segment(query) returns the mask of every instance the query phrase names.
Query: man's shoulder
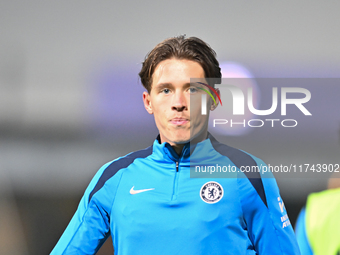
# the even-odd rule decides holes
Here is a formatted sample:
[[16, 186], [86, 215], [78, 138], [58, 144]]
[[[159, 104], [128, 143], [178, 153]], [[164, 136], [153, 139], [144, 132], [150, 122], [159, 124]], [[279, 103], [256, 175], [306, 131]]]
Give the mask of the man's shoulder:
[[93, 186], [89, 196], [90, 201], [93, 196], [93, 195], [103, 187], [106, 182], [115, 176], [119, 178], [119, 173], [121, 173], [120, 169], [121, 170], [125, 169], [131, 165], [136, 159], [141, 158], [145, 158], [152, 154], [152, 146], [151, 146], [144, 149], [132, 152], [109, 162], [103, 165], [99, 170], [95, 176], [92, 181], [92, 185], [89, 186]]
[[123, 156], [117, 158], [108, 163], [105, 168], [107, 169], [111, 169], [115, 171], [117, 171], [123, 168], [125, 168], [134, 162], [136, 159], [141, 158], [145, 158], [151, 155], [153, 151], [153, 147], [151, 146], [147, 147], [147, 148], [131, 152]]
[[247, 170], [258, 169], [263, 163], [264, 165], [263, 161], [252, 155], [244, 151], [230, 146], [219, 142], [214, 137], [210, 136], [210, 140], [212, 145], [216, 152], [225, 157], [233, 163], [241, 172], [238, 176], [243, 182], [241, 183], [247, 183], [246, 187], [253, 187], [256, 191], [265, 205], [267, 206], [267, 202], [262, 177], [259, 171], [249, 171]]
[[238, 168], [248, 166], [256, 166], [262, 164], [264, 164], [262, 160], [247, 152], [217, 141], [214, 137], [210, 136], [210, 140], [212, 145], [216, 152], [230, 159]]

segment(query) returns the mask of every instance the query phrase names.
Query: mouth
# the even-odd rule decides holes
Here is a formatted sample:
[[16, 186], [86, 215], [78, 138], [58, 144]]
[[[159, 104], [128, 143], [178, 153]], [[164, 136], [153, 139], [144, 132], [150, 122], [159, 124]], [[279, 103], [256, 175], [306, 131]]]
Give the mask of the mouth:
[[170, 120], [170, 124], [171, 122], [173, 125], [177, 125], [178, 126], [187, 124], [189, 121], [189, 119], [183, 118], [174, 118]]

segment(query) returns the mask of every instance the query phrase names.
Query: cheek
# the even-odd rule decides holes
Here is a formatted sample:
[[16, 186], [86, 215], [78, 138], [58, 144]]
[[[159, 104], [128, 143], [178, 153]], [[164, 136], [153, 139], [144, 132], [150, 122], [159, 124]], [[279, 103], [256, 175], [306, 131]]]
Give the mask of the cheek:
[[164, 104], [160, 104], [156, 102], [152, 102], [152, 107], [155, 120], [156, 123], [158, 124], [162, 124], [166, 122], [167, 118], [167, 112], [166, 108]]
[[191, 96], [190, 99], [190, 111], [192, 112], [196, 112], [201, 110], [201, 105], [202, 103], [201, 96], [199, 95], [195, 96]]
[[[194, 117], [204, 118], [207, 115], [202, 115], [202, 102], [201, 95], [193, 97], [191, 97], [190, 106], [190, 114]], [[210, 107], [210, 100], [208, 99], [207, 101], [206, 108], [208, 111], [209, 113]]]
[[206, 115], [202, 115], [202, 104], [201, 95], [200, 95], [196, 97], [192, 96], [191, 98], [190, 107], [190, 118], [192, 121], [192, 127], [198, 127], [205, 126], [207, 123], [209, 118], [210, 108], [211, 103], [209, 99], [207, 101], [206, 110], [207, 108], [207, 113]]

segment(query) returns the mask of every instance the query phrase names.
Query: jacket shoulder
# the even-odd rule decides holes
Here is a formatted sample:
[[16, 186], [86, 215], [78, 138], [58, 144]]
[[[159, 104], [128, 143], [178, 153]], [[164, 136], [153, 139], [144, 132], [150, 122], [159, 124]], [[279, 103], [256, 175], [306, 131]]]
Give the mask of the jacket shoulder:
[[145, 158], [152, 154], [152, 146], [149, 147], [138, 151], [132, 152], [122, 157], [120, 157], [108, 163], [103, 166], [101, 171], [100, 176], [89, 196], [89, 201], [90, 201], [94, 194], [102, 188], [106, 182], [106, 181], [110, 179], [118, 173], [118, 171], [127, 167], [133, 163], [137, 158]]

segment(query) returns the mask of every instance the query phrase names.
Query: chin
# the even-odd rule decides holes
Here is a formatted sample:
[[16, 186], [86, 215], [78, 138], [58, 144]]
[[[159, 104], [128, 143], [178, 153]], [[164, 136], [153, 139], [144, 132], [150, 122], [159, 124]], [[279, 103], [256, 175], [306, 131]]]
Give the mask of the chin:
[[190, 140], [190, 137], [174, 137], [172, 141], [170, 142], [173, 142], [175, 144], [184, 144], [190, 142], [191, 138]]
[[175, 144], [185, 144], [191, 141], [189, 140], [191, 139], [186, 139], [188, 140], [179, 140], [172, 142]]
[[176, 144], [184, 144], [190, 142], [191, 138], [190, 134], [183, 134], [179, 135], [175, 135], [177, 136], [172, 135], [170, 139], [168, 139], [171, 143]]

